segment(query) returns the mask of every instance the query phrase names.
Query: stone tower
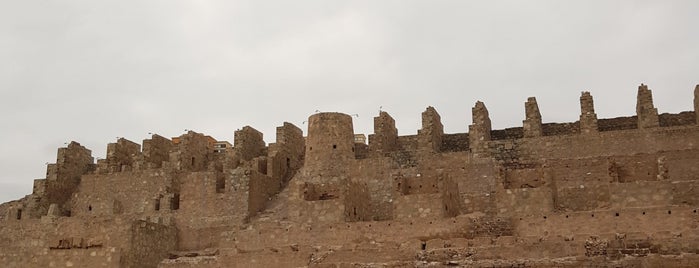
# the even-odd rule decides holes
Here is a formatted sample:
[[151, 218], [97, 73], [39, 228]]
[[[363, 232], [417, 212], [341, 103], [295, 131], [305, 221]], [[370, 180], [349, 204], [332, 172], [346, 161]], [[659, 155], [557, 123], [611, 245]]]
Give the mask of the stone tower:
[[[310, 116], [308, 120], [308, 135], [306, 141], [306, 156], [305, 165], [307, 169], [318, 171], [326, 170], [331, 171], [335, 170], [335, 167], [346, 166], [342, 163], [354, 158], [354, 136], [352, 118], [350, 115], [339, 113], [332, 113], [318, 113]], [[332, 175], [329, 172], [325, 175]]]

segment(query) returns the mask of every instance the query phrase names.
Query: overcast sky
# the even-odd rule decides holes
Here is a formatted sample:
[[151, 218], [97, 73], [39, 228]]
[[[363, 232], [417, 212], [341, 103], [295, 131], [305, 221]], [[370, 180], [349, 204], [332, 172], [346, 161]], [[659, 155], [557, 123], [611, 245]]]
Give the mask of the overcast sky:
[[73, 139], [92, 150], [94, 157], [105, 157], [106, 144], [121, 136], [139, 143], [153, 132], [168, 137], [178, 136], [190, 129], [233, 142], [233, 131], [247, 124], [263, 132], [267, 143], [275, 140], [275, 128], [287, 120], [306, 131], [303, 121], [317, 110], [359, 114], [354, 123], [355, 132], [371, 134], [373, 121], [381, 106], [394, 117], [401, 135], [415, 134], [420, 125], [420, 114], [428, 106], [434, 106], [440, 114], [447, 133], [467, 132], [472, 107], [478, 99], [486, 103], [495, 129], [520, 126], [524, 117], [524, 103], [528, 96], [536, 96], [545, 122], [570, 122], [578, 120], [580, 91], [591, 91], [599, 118], [634, 115], [637, 85], [647, 83], [653, 91], [655, 104], [661, 113], [692, 110], [693, 88], [699, 81], [699, 1], [391, 1], [123, 1], [45, 1], [25, 0], [0, 2], [0, 188], [0, 203], [32, 193], [33, 179], [45, 178], [45, 162], [56, 162], [56, 149]]

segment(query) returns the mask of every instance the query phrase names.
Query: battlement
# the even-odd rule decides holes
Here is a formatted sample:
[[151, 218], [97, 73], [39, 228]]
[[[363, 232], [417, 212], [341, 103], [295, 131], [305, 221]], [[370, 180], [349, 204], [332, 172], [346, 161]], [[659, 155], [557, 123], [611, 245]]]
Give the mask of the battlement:
[[579, 121], [545, 124], [536, 97], [525, 99], [523, 125], [494, 130], [486, 104], [478, 100], [472, 108], [472, 120], [467, 133], [445, 133], [439, 112], [431, 106], [421, 113], [422, 124], [416, 135], [399, 135], [395, 119], [385, 110], [373, 118], [374, 126], [368, 145], [355, 139], [353, 116], [333, 111], [309, 115], [306, 138], [302, 129], [288, 122], [276, 128], [276, 141], [266, 145], [261, 132], [248, 125], [233, 132], [234, 145], [224, 151], [214, 145], [229, 143], [192, 131], [171, 139], [155, 134], [140, 144], [121, 138], [107, 145], [106, 156], [95, 163], [90, 151], [75, 141], [58, 150], [56, 163], [47, 165], [46, 178], [34, 181], [33, 193], [22, 199], [0, 205], [0, 263], [8, 267], [56, 265], [126, 267], [194, 267], [198, 265], [224, 267], [288, 266], [331, 267], [374, 264], [401, 266], [432, 263], [455, 265], [516, 265], [524, 257], [528, 265], [575, 267], [618, 261], [623, 266], [664, 264], [682, 267], [699, 265], [699, 230], [697, 226], [699, 198], [699, 84], [694, 90], [694, 110], [676, 114], [660, 113], [653, 103], [651, 90], [644, 84], [638, 87], [636, 115], [598, 119], [591, 92], [581, 92]]

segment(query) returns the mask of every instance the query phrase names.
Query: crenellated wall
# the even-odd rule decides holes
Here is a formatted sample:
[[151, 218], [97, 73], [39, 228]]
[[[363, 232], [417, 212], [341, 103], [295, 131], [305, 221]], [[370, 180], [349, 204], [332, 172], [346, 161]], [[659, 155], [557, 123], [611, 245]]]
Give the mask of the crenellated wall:
[[437, 109], [429, 106], [422, 114], [422, 125], [417, 135], [399, 136], [394, 118], [382, 110], [374, 119], [374, 133], [369, 135], [369, 144], [356, 143], [352, 117], [341, 113], [319, 113], [309, 116], [307, 138], [299, 127], [287, 122], [276, 129], [276, 141], [266, 146], [261, 133], [248, 125], [234, 133], [235, 146], [224, 153], [213, 153], [211, 137], [191, 131], [171, 140], [155, 134], [140, 145], [122, 138], [108, 145], [106, 157], [94, 163], [90, 150], [74, 142], [59, 150], [56, 163], [47, 165], [46, 178], [35, 180], [32, 195], [0, 205], [0, 267], [220, 267], [297, 266], [320, 267], [381, 266], [402, 267], [437, 263], [449, 266], [604, 267], [610, 264], [622, 267], [666, 266], [695, 267], [699, 262], [699, 130], [697, 119], [699, 85], [695, 89], [695, 111], [659, 115], [646, 84], [638, 87], [636, 115], [598, 120], [591, 93], [583, 91], [580, 97], [580, 116], [577, 122], [544, 123], [535, 97], [526, 100], [523, 126], [493, 131], [488, 110], [480, 100], [472, 109], [473, 120], [468, 133], [445, 134]]

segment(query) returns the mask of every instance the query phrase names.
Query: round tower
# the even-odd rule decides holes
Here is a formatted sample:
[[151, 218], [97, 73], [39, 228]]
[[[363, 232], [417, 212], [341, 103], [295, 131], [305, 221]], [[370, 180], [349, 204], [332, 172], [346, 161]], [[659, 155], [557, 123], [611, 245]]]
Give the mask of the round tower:
[[317, 113], [309, 117], [308, 122], [308, 134], [306, 142], [305, 166], [314, 169], [333, 169], [332, 167], [343, 166], [338, 164], [338, 161], [342, 161], [354, 159], [354, 136], [352, 118], [350, 115], [339, 113]]

